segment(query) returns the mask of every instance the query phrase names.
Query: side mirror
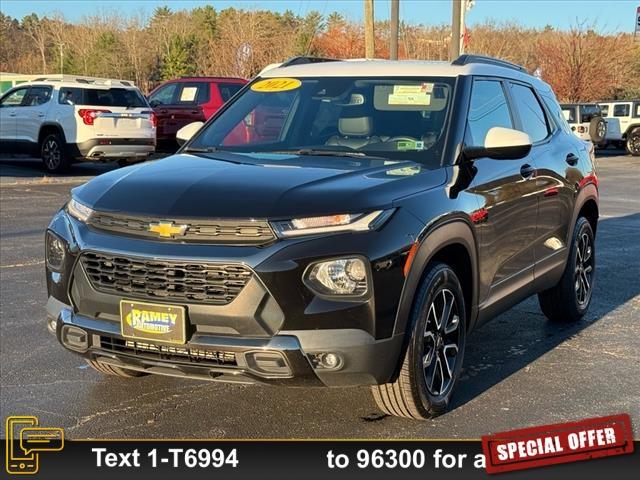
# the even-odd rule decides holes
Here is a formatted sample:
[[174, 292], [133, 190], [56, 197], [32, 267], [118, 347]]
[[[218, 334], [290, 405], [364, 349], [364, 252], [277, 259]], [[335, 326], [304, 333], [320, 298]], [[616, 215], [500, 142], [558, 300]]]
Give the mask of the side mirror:
[[194, 122], [186, 125], [181, 128], [177, 131], [176, 136], [177, 143], [181, 146], [193, 137], [205, 123], [199, 121], [198, 122]]
[[463, 151], [463, 157], [469, 160], [486, 157], [499, 160], [504, 159], [519, 159], [524, 157], [529, 154], [532, 146], [531, 140], [528, 134], [518, 130], [500, 127], [493, 127], [487, 132], [483, 147], [465, 147]]

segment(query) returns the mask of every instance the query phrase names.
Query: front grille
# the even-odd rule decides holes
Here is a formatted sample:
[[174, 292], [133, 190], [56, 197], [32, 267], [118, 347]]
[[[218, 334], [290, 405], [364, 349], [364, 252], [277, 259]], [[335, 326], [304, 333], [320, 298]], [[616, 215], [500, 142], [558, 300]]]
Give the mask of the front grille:
[[[275, 241], [275, 236], [268, 222], [264, 220], [231, 220], [157, 219], [110, 214], [102, 212], [94, 212], [89, 219], [89, 225], [97, 229], [114, 233], [166, 241], [196, 242], [235, 245], [263, 245]], [[167, 237], [163, 237], [156, 233], [149, 230], [150, 225], [158, 222], [167, 223], [179, 226], [185, 226], [182, 233]]]
[[164, 300], [185, 303], [193, 302], [215, 305], [225, 305], [233, 301], [252, 277], [252, 271], [243, 265], [235, 264], [198, 263], [135, 258], [91, 252], [82, 254], [81, 263], [93, 287], [101, 292], [136, 298]]
[[117, 353], [131, 354], [137, 356], [163, 361], [170, 361], [195, 363], [204, 365], [225, 366], [237, 366], [236, 356], [234, 352], [204, 350], [195, 348], [175, 346], [158, 345], [151, 343], [127, 340], [104, 336], [100, 336], [100, 345], [102, 349]]

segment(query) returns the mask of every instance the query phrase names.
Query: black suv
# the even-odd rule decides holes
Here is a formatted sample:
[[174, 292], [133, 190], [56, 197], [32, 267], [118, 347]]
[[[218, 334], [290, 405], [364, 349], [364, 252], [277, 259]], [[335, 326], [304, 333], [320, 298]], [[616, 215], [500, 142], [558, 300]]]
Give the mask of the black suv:
[[599, 185], [594, 171], [592, 147], [573, 135], [549, 86], [514, 65], [485, 57], [463, 56], [453, 62], [329, 61], [301, 57], [266, 71], [241, 90], [171, 158], [108, 172], [73, 190], [70, 202], [54, 216], [46, 234], [48, 327], [66, 348], [83, 356], [98, 372], [132, 378], [149, 373], [220, 381], [318, 386], [370, 385], [379, 407], [388, 414], [423, 419], [445, 412], [462, 367], [467, 333], [534, 293], [550, 321], [577, 322], [587, 311], [593, 290]]

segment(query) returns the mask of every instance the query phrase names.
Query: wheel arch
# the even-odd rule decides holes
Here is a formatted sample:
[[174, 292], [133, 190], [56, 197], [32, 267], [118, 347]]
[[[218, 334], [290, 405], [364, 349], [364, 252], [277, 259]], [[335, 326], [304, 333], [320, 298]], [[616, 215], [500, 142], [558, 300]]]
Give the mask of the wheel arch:
[[46, 135], [56, 133], [60, 135], [64, 143], [66, 144], [66, 138], [64, 134], [64, 130], [60, 124], [53, 122], [46, 122], [41, 125], [38, 136], [38, 146], [40, 146]]
[[424, 230], [416, 243], [416, 250], [406, 276], [405, 284], [402, 291], [394, 328], [394, 335], [404, 334], [404, 338], [391, 381], [395, 379], [400, 371], [405, 354], [409, 344], [414, 326], [411, 319], [411, 311], [415, 301], [415, 296], [419, 289], [426, 270], [429, 264], [435, 261], [439, 261], [448, 264], [456, 273], [461, 283], [465, 300], [465, 308], [467, 315], [467, 331], [472, 329], [477, 318], [478, 273], [477, 244], [475, 231], [466, 214], [460, 214], [435, 222]]

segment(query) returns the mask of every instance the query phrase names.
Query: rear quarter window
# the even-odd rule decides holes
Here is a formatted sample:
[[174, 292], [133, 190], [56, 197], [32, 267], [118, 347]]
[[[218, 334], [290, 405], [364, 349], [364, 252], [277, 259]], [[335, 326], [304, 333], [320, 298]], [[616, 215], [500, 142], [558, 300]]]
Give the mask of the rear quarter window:
[[234, 83], [221, 83], [217, 85], [223, 102], [226, 102], [245, 85], [244, 84]]

